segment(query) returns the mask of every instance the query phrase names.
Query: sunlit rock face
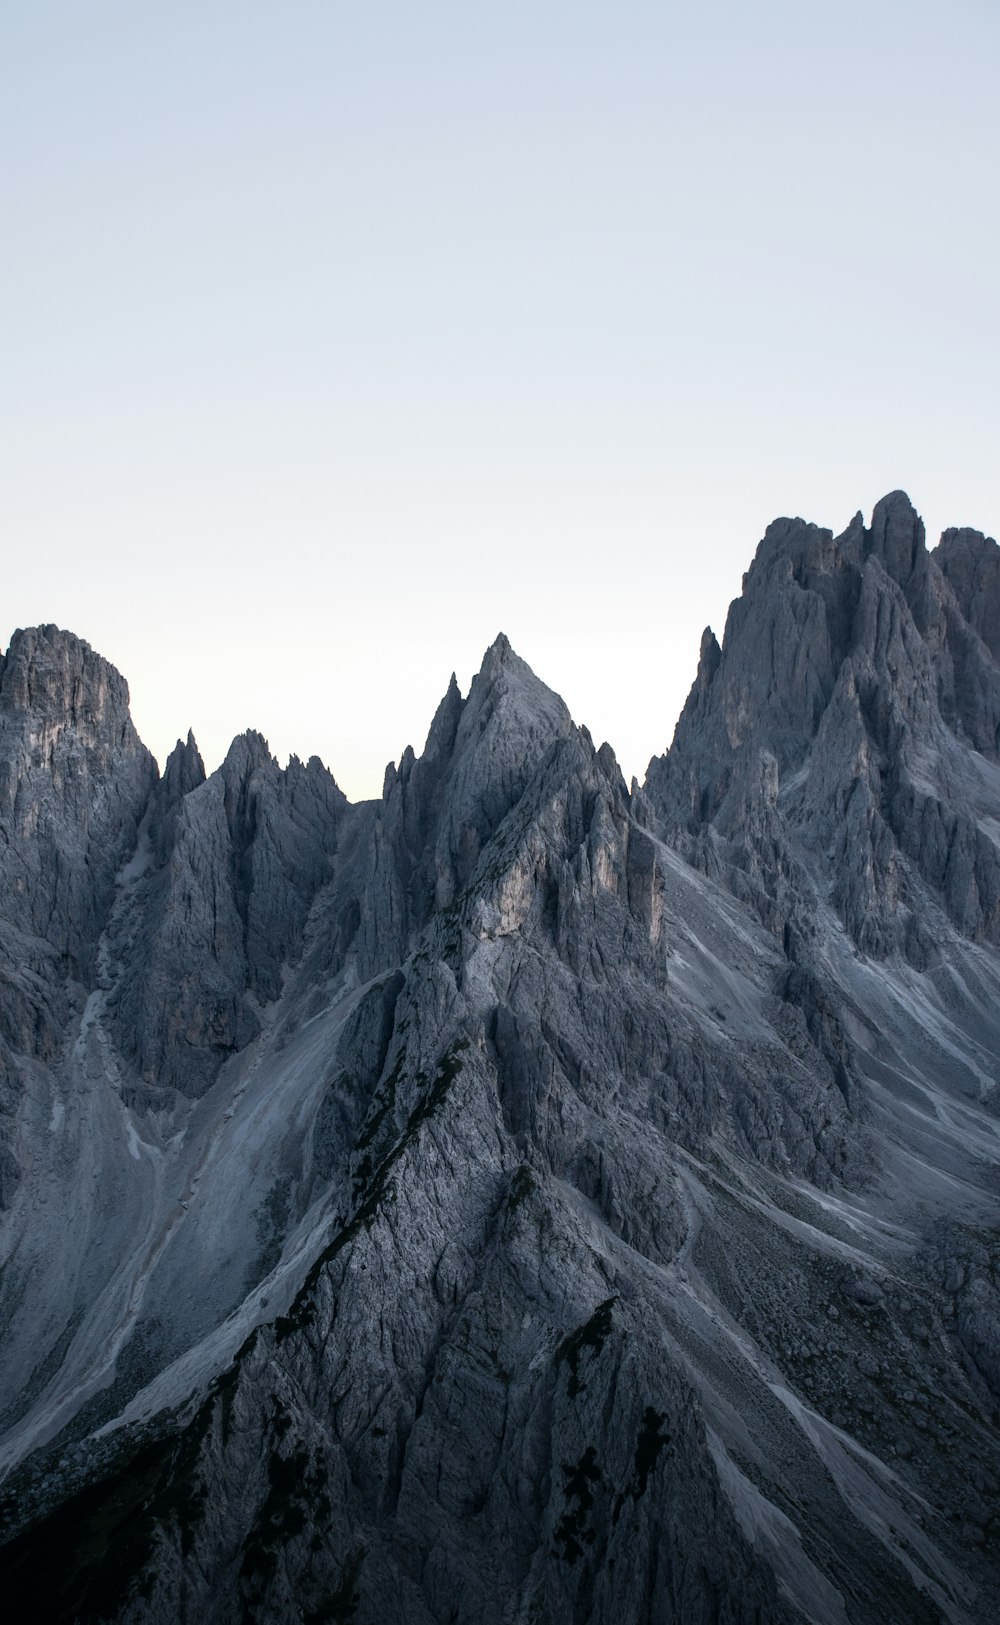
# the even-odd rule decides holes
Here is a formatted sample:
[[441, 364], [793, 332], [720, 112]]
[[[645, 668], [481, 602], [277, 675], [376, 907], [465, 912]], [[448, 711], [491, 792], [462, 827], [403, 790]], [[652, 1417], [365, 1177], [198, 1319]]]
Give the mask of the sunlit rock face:
[[932, 554], [908, 498], [896, 492], [839, 537], [799, 520], [777, 520], [761, 544], [720, 642], [709, 632], [672, 748], [633, 786], [500, 636], [465, 699], [452, 679], [422, 751], [388, 768], [382, 799], [350, 807], [318, 760], [281, 767], [251, 732], [207, 779], [193, 738], [179, 744], [160, 777], [130, 728], [124, 682], [83, 644], [50, 628], [17, 635], [0, 671], [6, 1152], [0, 1281], [4, 1592], [17, 1619], [458, 1621], [986, 1622], [994, 1618], [1000, 1544], [1000, 1223], [998, 1219], [1000, 1008], [998, 548], [975, 532], [949, 531]]

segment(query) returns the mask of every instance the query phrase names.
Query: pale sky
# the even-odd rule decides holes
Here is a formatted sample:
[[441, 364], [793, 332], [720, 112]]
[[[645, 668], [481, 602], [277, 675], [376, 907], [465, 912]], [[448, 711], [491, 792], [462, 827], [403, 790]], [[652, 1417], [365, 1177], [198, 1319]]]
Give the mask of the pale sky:
[[721, 627], [767, 522], [789, 512], [838, 528], [893, 487], [908, 489], [934, 538], [948, 523], [998, 532], [1000, 9], [994, 0], [719, 0], [714, 4], [596, 0], [406, 0], [0, 0], [0, 525], [4, 563], [0, 640], [17, 626], [52, 620], [82, 635], [127, 675], [138, 730], [160, 759], [191, 725], [211, 770], [241, 729], [259, 727], [277, 756], [320, 754], [351, 798], [379, 793], [385, 763], [422, 740], [453, 668], [464, 688], [500, 629], [599, 740], [610, 739], [628, 777], [667, 744], [694, 672], [702, 627]]

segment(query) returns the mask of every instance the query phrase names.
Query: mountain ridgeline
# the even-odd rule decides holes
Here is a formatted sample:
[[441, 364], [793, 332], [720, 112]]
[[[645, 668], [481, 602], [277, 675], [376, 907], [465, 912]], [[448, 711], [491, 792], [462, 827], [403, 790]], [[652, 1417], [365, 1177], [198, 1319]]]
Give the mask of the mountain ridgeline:
[[381, 799], [350, 805], [317, 758], [279, 768], [259, 734], [242, 735], [210, 777], [190, 734], [160, 772], [131, 726], [125, 681], [82, 641], [51, 626], [16, 633], [0, 668], [0, 1579], [12, 1621], [353, 1622], [357, 1625], [793, 1625], [988, 1625], [1000, 1585], [1000, 548], [973, 530], [948, 530], [932, 553], [908, 498], [895, 492], [838, 536], [796, 518], [768, 528], [719, 641], [709, 631], [671, 749], [633, 783], [499, 636], [464, 698], [452, 678], [422, 751], [388, 767]]

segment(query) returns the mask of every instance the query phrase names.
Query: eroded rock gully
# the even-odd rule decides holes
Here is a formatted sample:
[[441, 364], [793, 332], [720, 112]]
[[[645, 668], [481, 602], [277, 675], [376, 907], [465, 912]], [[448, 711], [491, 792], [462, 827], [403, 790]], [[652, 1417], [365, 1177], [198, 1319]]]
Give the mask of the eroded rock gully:
[[453, 678], [419, 757], [408, 749], [377, 801], [350, 806], [318, 760], [280, 767], [251, 732], [208, 778], [191, 736], [160, 775], [131, 728], [124, 680], [79, 640], [50, 626], [17, 634], [0, 666], [2, 1160], [0, 1182], [5, 1597], [16, 1620], [429, 1622], [987, 1622], [1000, 1580], [1000, 1232], [998, 1226], [1000, 1015], [1000, 551], [973, 531], [948, 531], [933, 553], [907, 497], [895, 492], [840, 534], [780, 519], [764, 537], [719, 643], [710, 632], [671, 749], [633, 786], [501, 636], [464, 699]]

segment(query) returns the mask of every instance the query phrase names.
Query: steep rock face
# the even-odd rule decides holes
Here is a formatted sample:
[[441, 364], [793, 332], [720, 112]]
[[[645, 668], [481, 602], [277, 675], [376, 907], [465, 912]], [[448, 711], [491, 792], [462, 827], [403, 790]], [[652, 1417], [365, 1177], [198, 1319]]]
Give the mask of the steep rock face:
[[150, 806], [148, 834], [151, 848], [157, 863], [161, 865], [167, 861], [175, 844], [177, 818], [186, 796], [204, 782], [206, 775], [203, 761], [191, 730], [184, 741], [178, 740], [165, 765], [162, 777], [157, 786]]
[[226, 1057], [244, 1048], [259, 1032], [261, 1009], [279, 995], [284, 964], [297, 954], [312, 899], [330, 877], [338, 826], [347, 803], [327, 770], [315, 757], [305, 766], [294, 757], [285, 771], [278, 768], [260, 734], [248, 733], [235, 740], [221, 768], [207, 781], [192, 737], [171, 755], [153, 807], [150, 835], [153, 863], [141, 881], [132, 908], [122, 912], [109, 937], [109, 954], [117, 967], [110, 1001], [112, 1034], [124, 1057], [153, 1091], [176, 1089], [189, 1097], [203, 1094]]
[[434, 718], [423, 753], [418, 759], [408, 746], [397, 766], [388, 766], [381, 801], [354, 808], [343, 832], [335, 881], [318, 910], [299, 981], [323, 986], [349, 963], [352, 975], [362, 982], [404, 959], [413, 938], [437, 909], [450, 907], [468, 882], [491, 835], [520, 798], [538, 763], [554, 740], [572, 733], [572, 722], [562, 700], [536, 678], [502, 634], [487, 653], [464, 701], [453, 678]]
[[[962, 882], [955, 835], [935, 836], [930, 803], [989, 838], [1000, 798], [994, 766], [944, 704], [956, 627], [993, 664], [900, 498], [841, 538], [789, 521], [769, 531], [721, 647], [709, 636], [674, 752], [639, 791], [500, 639], [464, 699], [452, 682], [419, 759], [407, 751], [378, 801], [344, 809], [314, 768], [282, 777], [255, 735], [238, 742], [221, 772], [203, 783], [193, 742], [174, 753], [100, 946], [106, 980], [41, 1104], [66, 1113], [58, 1149], [39, 1127], [34, 1194], [0, 1283], [12, 1335], [1, 1349], [9, 1528], [0, 1566], [12, 1617], [125, 1620], [583, 1621], [987, 1625], [996, 1593], [1000, 1446], [995, 1425], [1000, 958], [983, 923], [987, 881]], [[202, 1025], [132, 1071], [127, 1036], [171, 1032], [186, 965], [194, 996], [221, 984], [256, 1024], [214, 1053]], [[87, 1199], [98, 1144], [116, 1185], [103, 1213]], [[164, 1081], [200, 1044], [208, 1067], [196, 1089]], [[147, 1018], [127, 982], [134, 962], [152, 1008]], [[77, 1223], [65, 1237], [60, 1192], [69, 1186]]]
[[156, 764], [136, 735], [129, 716], [127, 684], [118, 672], [80, 639], [51, 625], [14, 633], [7, 655], [0, 656], [0, 888], [3, 898], [0, 949], [0, 1208], [8, 1203], [20, 1173], [17, 1120], [23, 1097], [23, 1067], [31, 1057], [53, 1058], [70, 1012], [94, 982], [98, 941], [110, 908], [117, 870], [135, 847], [137, 828], [156, 778]]
[[118, 868], [135, 847], [137, 827], [156, 777], [155, 764], [135, 733], [128, 711], [128, 687], [120, 674], [79, 639], [52, 626], [16, 632], [0, 667], [0, 814], [4, 822], [3, 882], [5, 925], [52, 948], [59, 957], [64, 977], [87, 984], [93, 972], [96, 943], [105, 922]]
[[918, 964], [926, 961], [940, 911], [963, 935], [996, 943], [1000, 929], [1000, 868], [991, 818], [1000, 706], [1000, 666], [966, 617], [942, 567], [926, 551], [922, 524], [901, 492], [879, 502], [867, 531], [859, 515], [840, 537], [793, 519], [771, 525], [728, 618], [723, 648], [706, 636], [698, 676], [668, 755], [651, 763], [646, 789], [659, 814], [697, 843], [710, 829], [730, 844], [727, 861], [750, 878], [763, 918], [806, 935], [817, 898], [830, 896], [859, 947], [879, 955], [902, 949]]
[[[551, 740], [523, 789], [487, 841], [460, 898], [431, 917], [399, 970], [364, 994], [342, 1035], [311, 1141], [322, 1128], [333, 1210], [328, 1243], [288, 1313], [244, 1348], [216, 1424], [206, 1411], [186, 1436], [196, 1526], [166, 1524], [148, 1599], [127, 1605], [124, 1618], [291, 1616], [299, 1596], [321, 1612], [342, 1589], [365, 1619], [504, 1619], [512, 1599], [551, 1618], [792, 1618], [718, 1479], [727, 1452], [695, 1396], [703, 1311], [673, 1284], [672, 1267], [691, 1230], [690, 1203], [710, 1200], [697, 1171], [718, 1134], [733, 1154], [832, 1177], [820, 1145], [842, 1164], [848, 1109], [829, 1062], [792, 1007], [768, 994], [777, 956], [761, 931], [733, 930], [736, 906], [710, 894], [635, 824], [613, 754], [574, 728]], [[325, 1535], [306, 1533], [310, 1496], [321, 1498]], [[426, 1567], [406, 1554], [436, 1553]]]
[[933, 557], [955, 595], [959, 608], [966, 621], [987, 646], [996, 659], [1000, 659], [1000, 550], [994, 540], [968, 528], [953, 528], [945, 531]]

